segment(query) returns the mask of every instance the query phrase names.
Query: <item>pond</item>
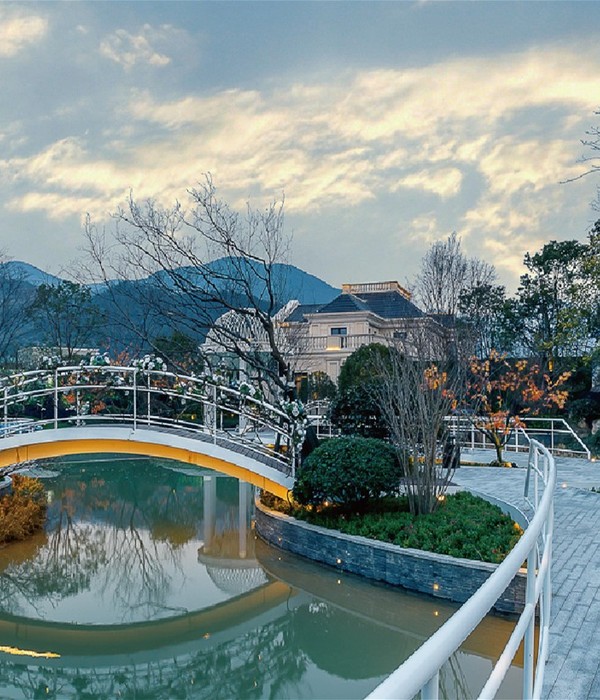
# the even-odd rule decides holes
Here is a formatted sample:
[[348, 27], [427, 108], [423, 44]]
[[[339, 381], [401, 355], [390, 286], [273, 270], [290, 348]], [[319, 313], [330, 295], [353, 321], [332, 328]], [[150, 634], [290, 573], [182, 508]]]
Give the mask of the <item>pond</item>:
[[[457, 607], [366, 581], [301, 559], [268, 546], [255, 537], [252, 526], [253, 488], [234, 479], [167, 460], [106, 455], [57, 459], [34, 467], [33, 473], [43, 479], [49, 498], [47, 530], [26, 542], [0, 549], [0, 697], [5, 698], [224, 698], [362, 698], [371, 691], [452, 614]], [[442, 671], [442, 697], [460, 698], [476, 696], [512, 629], [511, 621], [489, 616]], [[519, 696], [522, 672], [518, 660], [501, 689], [500, 698]]]

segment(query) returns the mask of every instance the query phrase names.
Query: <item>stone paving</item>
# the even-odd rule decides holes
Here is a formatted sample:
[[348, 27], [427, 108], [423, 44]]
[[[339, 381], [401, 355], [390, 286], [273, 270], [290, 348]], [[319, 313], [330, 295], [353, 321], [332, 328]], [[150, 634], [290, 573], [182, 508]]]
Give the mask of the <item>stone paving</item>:
[[[591, 487], [600, 487], [600, 462], [590, 462], [584, 459], [557, 457], [557, 471], [552, 576], [553, 592], [549, 657], [546, 669], [542, 697], [552, 700], [590, 699], [600, 700], [600, 493], [591, 492]], [[479, 468], [466, 466], [457, 470], [453, 481], [459, 485], [512, 503], [527, 512], [523, 492], [526, 469]], [[488, 450], [463, 451], [462, 461], [489, 462], [492, 457]], [[507, 452], [507, 457], [521, 466], [526, 466], [527, 456]]]

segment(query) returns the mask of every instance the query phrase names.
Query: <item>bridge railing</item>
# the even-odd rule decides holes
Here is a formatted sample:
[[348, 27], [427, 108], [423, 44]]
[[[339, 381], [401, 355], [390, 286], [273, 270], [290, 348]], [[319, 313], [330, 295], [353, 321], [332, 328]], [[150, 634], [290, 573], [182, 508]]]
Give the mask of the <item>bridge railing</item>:
[[134, 430], [147, 426], [174, 428], [202, 434], [203, 439], [227, 440], [272, 457], [281, 464], [281, 470], [294, 473], [298, 450], [302, 441], [305, 420], [300, 404], [289, 403], [276, 406], [266, 401], [255, 388], [244, 382], [231, 387], [212, 377], [176, 374], [162, 369], [146, 369], [134, 366], [102, 365], [77, 365], [44, 370], [34, 370], [5, 377], [0, 380], [0, 414], [2, 422], [0, 440], [18, 432], [87, 424], [118, 423], [130, 425]]
[[[493, 606], [520, 569], [523, 562], [527, 561], [527, 577], [525, 605], [512, 634], [479, 695], [480, 698], [494, 698], [522, 642], [524, 643], [523, 699], [540, 698], [547, 656], [550, 624], [552, 535], [553, 529], [553, 499], [556, 480], [556, 469], [553, 456], [542, 444], [531, 440], [528, 467], [524, 496], [530, 501], [535, 513], [522, 537], [501, 564], [471, 598], [408, 659], [370, 694], [367, 698], [412, 698], [420, 692], [422, 700], [438, 699], [439, 693], [440, 671]], [[536, 656], [535, 651], [535, 621], [538, 608], [540, 624]], [[529, 493], [533, 481], [533, 495]]]

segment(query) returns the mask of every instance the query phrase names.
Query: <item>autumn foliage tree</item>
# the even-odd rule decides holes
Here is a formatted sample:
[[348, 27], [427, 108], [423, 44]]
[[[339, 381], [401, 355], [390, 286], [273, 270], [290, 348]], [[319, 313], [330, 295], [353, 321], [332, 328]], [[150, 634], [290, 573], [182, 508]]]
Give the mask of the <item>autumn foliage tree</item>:
[[497, 464], [503, 464], [503, 450], [514, 430], [524, 426], [523, 417], [537, 415], [544, 409], [563, 408], [569, 393], [563, 388], [571, 373], [564, 372], [554, 379], [547, 373], [543, 373], [537, 364], [531, 364], [526, 360], [508, 361], [505, 355], [492, 350], [486, 359], [471, 357], [466, 392], [466, 403], [473, 412], [467, 414], [471, 423], [492, 442], [496, 450]]

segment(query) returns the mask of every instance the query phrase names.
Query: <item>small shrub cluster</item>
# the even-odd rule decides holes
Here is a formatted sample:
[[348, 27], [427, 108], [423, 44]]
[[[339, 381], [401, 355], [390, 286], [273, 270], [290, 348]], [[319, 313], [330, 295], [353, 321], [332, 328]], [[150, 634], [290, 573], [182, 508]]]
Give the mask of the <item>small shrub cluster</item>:
[[43, 526], [46, 518], [47, 502], [46, 494], [42, 483], [37, 479], [17, 474], [13, 474], [12, 479], [12, 492], [5, 495], [0, 499], [0, 544], [25, 539]]
[[407, 499], [403, 497], [385, 499], [360, 512], [347, 512], [334, 505], [317, 509], [295, 508], [280, 499], [262, 497], [265, 505], [316, 525], [405, 547], [445, 554], [456, 557], [495, 563], [501, 562], [515, 545], [522, 533], [522, 529], [496, 506], [467, 492], [460, 492], [446, 497], [433, 514], [415, 516], [410, 514]]
[[353, 508], [359, 507], [373, 499], [380, 499], [383, 495], [399, 491], [401, 472], [394, 447], [378, 439], [358, 437], [342, 437], [328, 440], [315, 449], [304, 462], [299, 472], [293, 490], [293, 497], [299, 504], [317, 506], [327, 501]]

